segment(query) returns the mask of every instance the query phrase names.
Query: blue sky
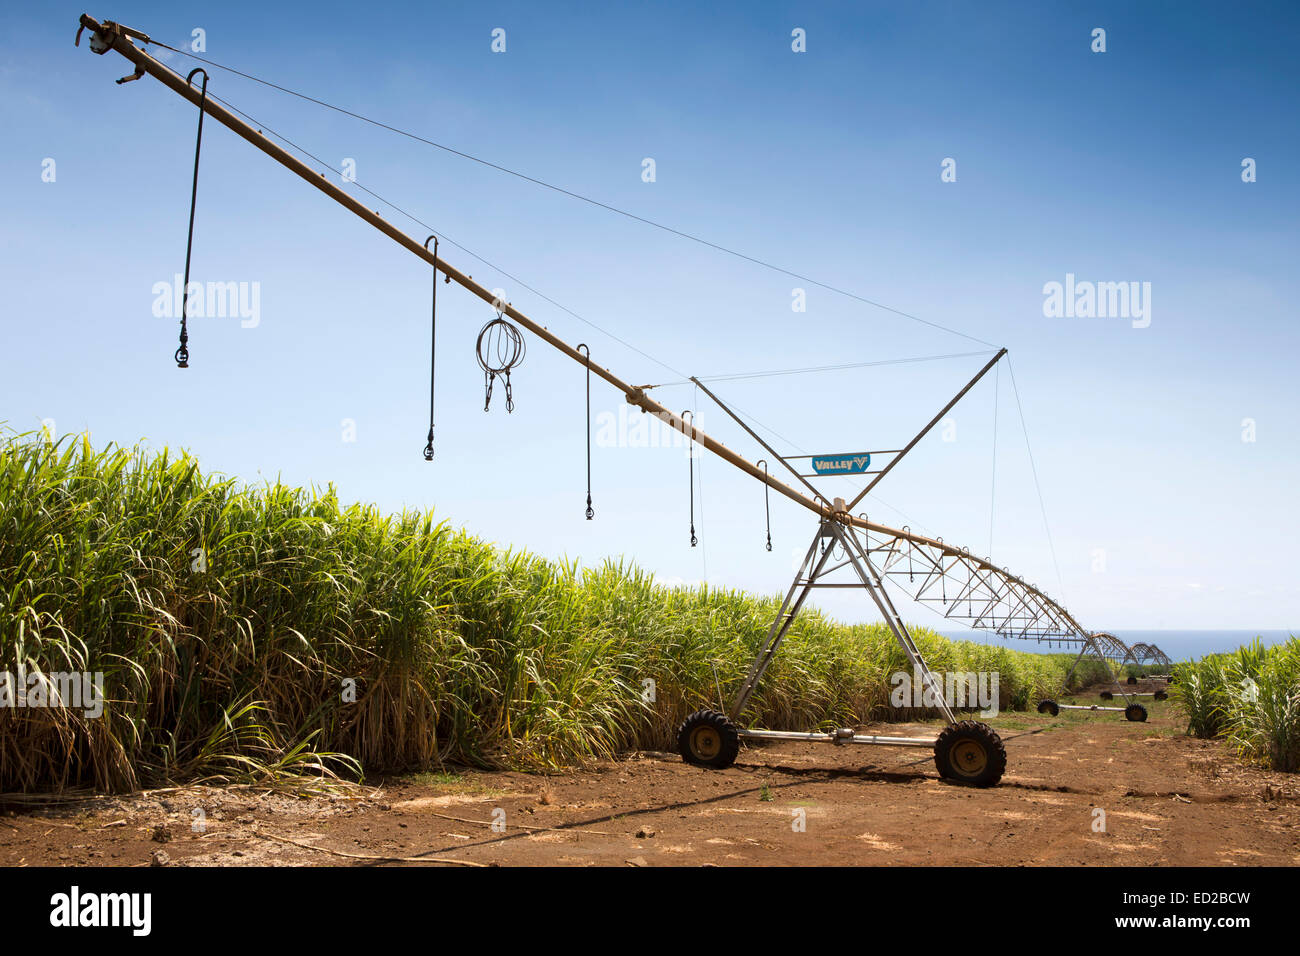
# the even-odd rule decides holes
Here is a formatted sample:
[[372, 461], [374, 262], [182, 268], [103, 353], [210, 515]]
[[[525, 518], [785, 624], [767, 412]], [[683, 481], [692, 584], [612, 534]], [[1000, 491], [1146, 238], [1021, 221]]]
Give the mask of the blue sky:
[[[869, 514], [968, 546], [1036, 582], [1094, 628], [1290, 628], [1300, 619], [1300, 592], [1287, 563], [1299, 530], [1295, 383], [1297, 272], [1297, 13], [1285, 4], [664, 4], [594, 10], [579, 4], [123, 4], [88, 12], [137, 27], [178, 48], [203, 28], [205, 56], [1009, 349], [1055, 548], [1053, 561], [1007, 368], [983, 382], [927, 440], [880, 487]], [[763, 488], [715, 458], [697, 462], [697, 549], [688, 545], [687, 459], [679, 449], [596, 447], [594, 522], [584, 521], [583, 381], [581, 368], [535, 340], [514, 379], [516, 412], [485, 412], [473, 341], [491, 310], [455, 286], [440, 286], [437, 459], [421, 459], [428, 414], [428, 268], [215, 123], [206, 123], [192, 279], [258, 284], [256, 327], [229, 317], [193, 321], [190, 370], [174, 369], [175, 321], [153, 316], [154, 286], [182, 271], [196, 110], [151, 79], [116, 87], [126, 61], [71, 46], [81, 6], [12, 10], [0, 72], [4, 340], [0, 420], [21, 431], [51, 419], [58, 433], [90, 431], [95, 441], [190, 447], [211, 472], [337, 486], [343, 498], [426, 509], [497, 542], [591, 563], [625, 554], [663, 578], [782, 591], [813, 530], [809, 514], [773, 498], [773, 553], [763, 551]], [[448, 245], [443, 255], [630, 382], [967, 352], [985, 347], [642, 225], [212, 69], [210, 90], [335, 165], [354, 159], [357, 181], [662, 364], [653, 362]], [[984, 361], [968, 358], [717, 384], [719, 393], [804, 451], [899, 448]], [[1045, 318], [1043, 285], [1070, 275], [1089, 281], [1151, 283], [1149, 327], [1125, 318]], [[657, 392], [671, 408], [698, 407], [700, 426], [756, 459], [762, 453], [688, 385]], [[821, 604], [846, 620], [871, 617], [865, 598], [838, 594]], [[595, 382], [592, 414], [617, 421], [622, 396]], [[792, 312], [792, 288], [807, 287], [807, 312]], [[429, 230], [381, 210], [421, 241]], [[792, 29], [806, 30], [807, 52], [791, 51]], [[1106, 53], [1090, 50], [1095, 27], [1106, 29]], [[1242, 182], [1243, 158], [1256, 160], [1257, 182]], [[956, 182], [940, 181], [943, 159], [956, 160]], [[493, 29], [506, 30], [506, 52], [491, 51]], [[643, 159], [655, 159], [656, 181], [642, 181]], [[938, 623], [909, 603], [907, 618]]]

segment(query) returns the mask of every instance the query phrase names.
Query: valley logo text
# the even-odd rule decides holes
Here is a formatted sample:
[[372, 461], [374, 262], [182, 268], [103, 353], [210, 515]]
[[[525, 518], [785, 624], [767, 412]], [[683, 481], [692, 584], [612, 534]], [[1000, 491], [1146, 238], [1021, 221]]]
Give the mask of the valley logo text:
[[148, 936], [151, 931], [151, 910], [152, 902], [150, 893], [82, 893], [77, 885], [73, 885], [68, 893], [56, 893], [51, 898], [50, 924], [54, 927], [66, 928], [85, 927], [131, 927], [134, 936]]

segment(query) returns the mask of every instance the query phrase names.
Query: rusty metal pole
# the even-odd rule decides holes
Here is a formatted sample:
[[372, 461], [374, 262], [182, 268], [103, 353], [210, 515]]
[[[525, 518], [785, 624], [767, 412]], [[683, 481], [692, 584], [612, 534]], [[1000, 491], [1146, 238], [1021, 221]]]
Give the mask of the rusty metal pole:
[[[114, 50], [173, 91], [201, 108], [210, 116], [368, 223], [490, 305], [498, 304], [492, 292], [441, 258], [428, 251], [416, 240], [367, 207], [264, 135], [227, 110], [210, 95], [203, 101], [181, 76], [133, 44], [128, 33], [115, 23], [100, 23], [88, 15], [82, 15], [81, 24], [96, 34]], [[763, 470], [701, 431], [687, 426], [680, 417], [648, 397], [642, 388], [626, 383], [602, 366], [590, 364], [591, 370], [625, 395], [629, 403], [659, 417], [674, 429], [689, 435], [713, 453], [817, 514], [829, 514], [829, 508], [805, 497], [795, 489], [765, 474]], [[509, 304], [502, 304], [502, 311], [523, 327], [585, 368], [588, 364], [583, 354]]]

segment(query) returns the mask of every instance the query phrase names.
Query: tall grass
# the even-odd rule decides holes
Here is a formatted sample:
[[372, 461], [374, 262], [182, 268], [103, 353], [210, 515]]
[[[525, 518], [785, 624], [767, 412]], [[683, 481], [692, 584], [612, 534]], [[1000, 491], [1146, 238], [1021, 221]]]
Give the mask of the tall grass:
[[1258, 640], [1231, 653], [1213, 655], [1175, 667], [1174, 700], [1180, 702], [1188, 718], [1188, 733], [1204, 738], [1224, 737], [1247, 761], [1289, 772], [1300, 771], [1300, 641], [1293, 636], [1287, 643], [1267, 648]]
[[[495, 548], [424, 513], [381, 514], [372, 506], [340, 504], [333, 488], [248, 487], [201, 473], [192, 456], [12, 435], [0, 438], [0, 670], [38, 676], [70, 671], [104, 672], [107, 705], [98, 719], [70, 709], [0, 708], [0, 792], [86, 786], [116, 790], [178, 779], [264, 779], [287, 773], [356, 775], [362, 770], [425, 768], [447, 760], [485, 766], [550, 767], [633, 748], [667, 749], [684, 714], [733, 695], [776, 611], [778, 600], [714, 588], [664, 588], [635, 566], [612, 561], [591, 569]], [[752, 723], [790, 729], [886, 716], [890, 672], [904, 669], [901, 651], [883, 626], [843, 626], [813, 612], [802, 614], [745, 716]], [[943, 638], [919, 627], [915, 636], [936, 669], [1000, 671], [1003, 707], [1022, 708], [1039, 697], [1058, 693], [1071, 655], [1041, 656]]]

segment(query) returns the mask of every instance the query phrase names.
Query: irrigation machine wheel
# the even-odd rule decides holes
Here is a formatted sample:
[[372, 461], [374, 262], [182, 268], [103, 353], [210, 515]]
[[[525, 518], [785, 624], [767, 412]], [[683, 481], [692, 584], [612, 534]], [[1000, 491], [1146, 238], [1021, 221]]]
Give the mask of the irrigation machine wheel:
[[695, 765], [717, 769], [724, 769], [732, 765], [739, 751], [739, 738], [736, 727], [726, 715], [709, 709], [704, 709], [689, 715], [678, 730], [678, 750], [685, 762]]
[[1114, 696], [1113, 692], [1109, 691], [1102, 691], [1099, 695], [1102, 700], [1112, 700]]
[[1164, 690], [1156, 690], [1153, 695], [1153, 699], [1157, 701], [1162, 701], [1168, 699], [1168, 693]]
[[1135, 685], [1139, 682], [1137, 677], [1133, 676], [1128, 676], [1126, 683], [1129, 685]]
[[1006, 767], [1006, 753], [1004, 745], [998, 734], [986, 724], [964, 719], [947, 727], [939, 735], [934, 746], [935, 762], [941, 777], [977, 787], [992, 787], [1001, 779]]
[[1146, 722], [1149, 713], [1143, 705], [1136, 703], [1130, 703], [1125, 708], [1124, 713], [1127, 720], [1133, 722]]
[[1037, 711], [1041, 714], [1048, 714], [1054, 717], [1058, 716], [1060, 712], [1060, 708], [1056, 702], [1052, 700], [1041, 700], [1037, 706]]

